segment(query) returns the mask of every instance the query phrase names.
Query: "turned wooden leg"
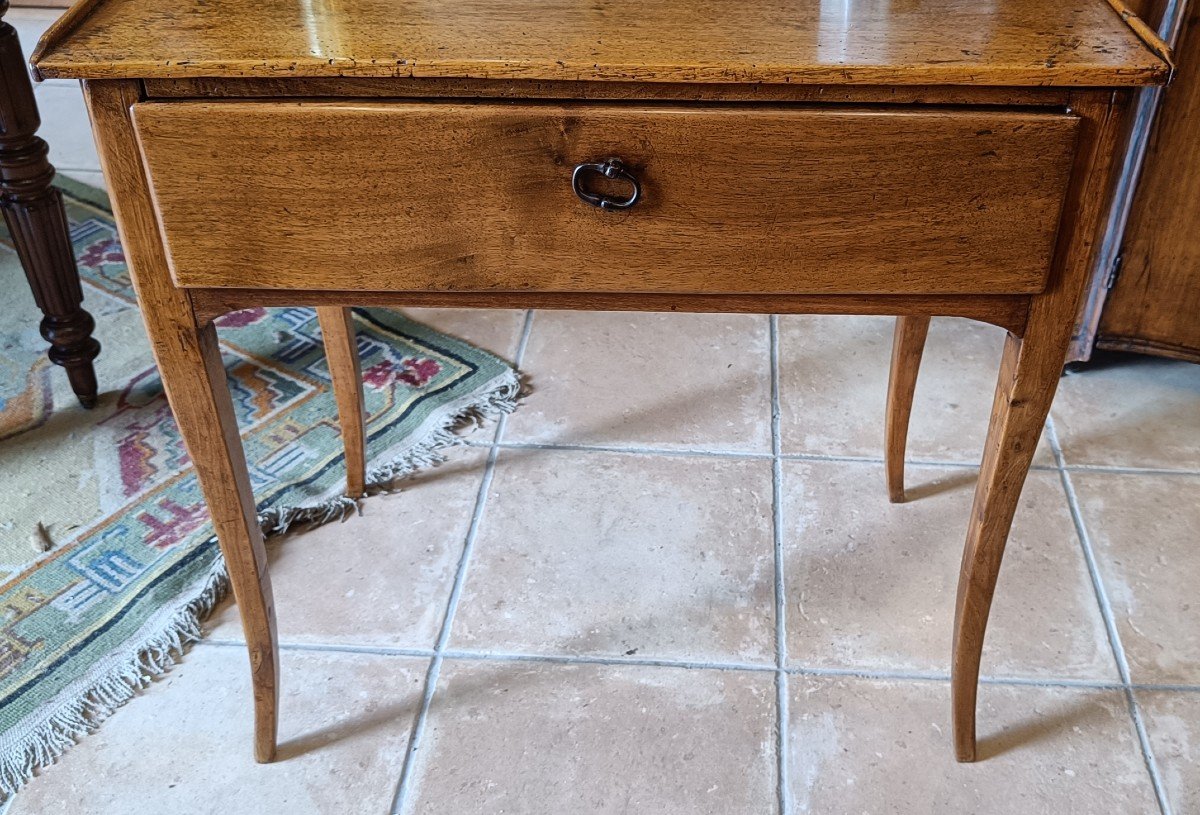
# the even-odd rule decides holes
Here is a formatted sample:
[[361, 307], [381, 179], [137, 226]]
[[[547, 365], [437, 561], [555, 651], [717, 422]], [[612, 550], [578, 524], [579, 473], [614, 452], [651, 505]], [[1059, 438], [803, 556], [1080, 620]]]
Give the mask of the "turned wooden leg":
[[316, 309], [321, 329], [338, 409], [345, 452], [347, 495], [357, 498], [365, 493], [365, 417], [363, 399], [361, 367], [357, 347], [351, 309], [340, 307], [321, 307]]
[[130, 119], [129, 107], [139, 100], [140, 85], [132, 81], [86, 82], [85, 95], [96, 131], [101, 160], [112, 190], [116, 215], [132, 278], [166, 393], [192, 461], [214, 524], [242, 620], [249, 655], [255, 711], [254, 750], [258, 762], [272, 761], [276, 748], [279, 672], [275, 615], [264, 544], [225, 373], [212, 323], [197, 321], [188, 292], [173, 286]]
[[896, 319], [887, 396], [885, 434], [885, 465], [889, 498], [894, 503], [904, 502], [904, 459], [913, 398], [922, 355], [930, 322], [929, 316], [901, 316]]
[[[51, 185], [55, 170], [47, 160], [48, 148], [45, 141], [35, 135], [40, 123], [31, 84], [16, 31], [8, 22], [0, 22], [0, 204], [36, 303], [44, 316], [40, 326], [42, 336], [51, 344], [48, 355], [52, 362], [65, 368], [73, 391], [84, 408], [96, 405], [98, 389], [93, 363], [100, 351], [100, 344], [91, 335], [95, 325], [92, 316], [81, 307], [83, 297], [61, 193]], [[0, 17], [8, 10], [7, 0], [0, 0]]]

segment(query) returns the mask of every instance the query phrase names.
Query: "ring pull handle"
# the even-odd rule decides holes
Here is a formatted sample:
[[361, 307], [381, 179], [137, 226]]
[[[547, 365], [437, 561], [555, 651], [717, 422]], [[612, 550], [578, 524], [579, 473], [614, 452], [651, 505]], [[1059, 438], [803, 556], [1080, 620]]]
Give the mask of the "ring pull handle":
[[[572, 188], [578, 198], [586, 203], [604, 210], [622, 210], [632, 208], [641, 198], [641, 186], [636, 177], [626, 169], [622, 161], [614, 157], [602, 162], [582, 163], [576, 166], [572, 175]], [[592, 191], [586, 188], [587, 177], [592, 174], [597, 174], [609, 179], [618, 179], [626, 182], [633, 188], [626, 198], [619, 198]]]

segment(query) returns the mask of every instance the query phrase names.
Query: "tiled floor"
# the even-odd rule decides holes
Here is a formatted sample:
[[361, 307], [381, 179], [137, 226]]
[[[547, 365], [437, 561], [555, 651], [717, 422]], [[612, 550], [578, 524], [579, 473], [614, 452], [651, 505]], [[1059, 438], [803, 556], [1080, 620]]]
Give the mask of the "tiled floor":
[[[520, 362], [535, 389], [512, 419], [482, 430], [444, 466], [418, 476], [400, 493], [369, 500], [361, 517], [276, 541], [271, 552], [284, 656], [280, 762], [260, 767], [251, 760], [248, 673], [235, 612], [227, 603], [209, 623], [210, 636], [165, 677], [17, 795], [9, 815], [36, 813], [555, 813], [1111, 813], [1200, 811], [1200, 366], [1117, 356], [1065, 377], [1015, 524], [987, 643], [980, 705], [981, 763], [955, 765], [949, 739], [948, 648], [958, 560], [1001, 342], [1000, 331], [951, 319], [935, 321], [917, 393], [906, 505], [888, 504], [879, 457], [890, 325], [887, 319], [438, 311], [416, 316]], [[52, 84], [38, 89], [56, 158], [75, 175], [95, 166], [75, 90]]]

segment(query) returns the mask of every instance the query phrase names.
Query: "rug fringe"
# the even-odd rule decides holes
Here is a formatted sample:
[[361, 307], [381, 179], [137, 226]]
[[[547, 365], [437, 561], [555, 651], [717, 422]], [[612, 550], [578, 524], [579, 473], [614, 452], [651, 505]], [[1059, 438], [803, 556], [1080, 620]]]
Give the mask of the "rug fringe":
[[[220, 552], [198, 595], [169, 615], [164, 626], [142, 638], [133, 657], [119, 663], [9, 745], [0, 746], [0, 803], [4, 802], [36, 775], [37, 771], [55, 762], [66, 750], [97, 729], [110, 715], [153, 681], [174, 667], [188, 647], [203, 638], [201, 623], [229, 590], [229, 579]], [[485, 392], [458, 406], [450, 405], [437, 425], [395, 459], [371, 469], [367, 474], [368, 494], [388, 491], [396, 481], [424, 467], [435, 466], [445, 461], [444, 449], [466, 442], [460, 432], [514, 411], [522, 391], [518, 373], [511, 369], [491, 383]], [[258, 514], [265, 536], [278, 536], [297, 524], [319, 525], [343, 518], [359, 507], [358, 501], [347, 496], [335, 496], [311, 506], [273, 507]], [[216, 543], [215, 535], [204, 545]]]
[[29, 781], [40, 769], [53, 763], [81, 738], [95, 731], [119, 707], [127, 702], [140, 690], [174, 666], [186, 648], [202, 637], [201, 621], [209, 615], [228, 590], [228, 580], [223, 560], [218, 560], [206, 578], [199, 594], [174, 612], [161, 629], [143, 638], [134, 655], [79, 692], [73, 700], [64, 704], [13, 743], [5, 746], [0, 757], [0, 801], [5, 801]]
[[396, 481], [404, 478], [423, 468], [439, 465], [446, 460], [444, 450], [466, 442], [461, 434], [464, 429], [474, 429], [489, 420], [513, 413], [517, 408], [522, 389], [519, 374], [511, 369], [478, 399], [456, 411], [448, 412], [446, 419], [403, 455], [389, 462], [370, 469], [366, 475], [368, 492], [385, 491]]

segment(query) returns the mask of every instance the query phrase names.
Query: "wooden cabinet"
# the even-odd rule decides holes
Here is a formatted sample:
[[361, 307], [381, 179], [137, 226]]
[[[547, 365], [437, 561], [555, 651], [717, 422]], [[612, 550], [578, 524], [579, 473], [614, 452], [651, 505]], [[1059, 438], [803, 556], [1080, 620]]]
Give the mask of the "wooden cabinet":
[[1177, 72], [1173, 83], [1163, 90], [1157, 116], [1154, 121], [1123, 234], [1112, 236], [1114, 250], [1095, 278], [1091, 314], [1085, 313], [1071, 358], [1086, 361], [1094, 349], [1126, 350], [1200, 362], [1200, 4], [1193, 2], [1183, 20], [1176, 46]]

